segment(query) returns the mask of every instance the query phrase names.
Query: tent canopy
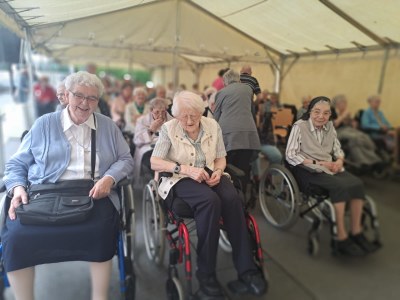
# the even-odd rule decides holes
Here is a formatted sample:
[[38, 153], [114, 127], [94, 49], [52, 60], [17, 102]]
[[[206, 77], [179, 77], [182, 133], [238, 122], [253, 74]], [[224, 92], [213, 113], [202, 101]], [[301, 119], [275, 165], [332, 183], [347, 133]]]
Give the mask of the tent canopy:
[[15, 0], [7, 2], [0, 2], [0, 22], [4, 24], [22, 36], [26, 34], [35, 50], [44, 52], [63, 62], [72, 63], [92, 61], [102, 65], [124, 66], [139, 63], [148, 68], [163, 66], [212, 63], [241, 61], [269, 63], [278, 58], [380, 49], [390, 47], [397, 47], [400, 40], [400, 19], [395, 15], [400, 9], [400, 1], [392, 0], [377, 1], [371, 0], [296, 0], [248, 0], [244, 1], [228, 0], [117, 0], [113, 1], [97, 0], [70, 0], [61, 2], [49, 0]]

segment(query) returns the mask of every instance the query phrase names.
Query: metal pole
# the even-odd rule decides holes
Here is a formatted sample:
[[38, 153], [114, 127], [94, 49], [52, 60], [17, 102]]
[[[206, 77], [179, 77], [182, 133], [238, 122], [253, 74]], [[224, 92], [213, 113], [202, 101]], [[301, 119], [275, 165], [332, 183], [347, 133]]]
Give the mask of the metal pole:
[[25, 34], [24, 53], [29, 79], [29, 91], [28, 101], [25, 103], [23, 108], [24, 112], [25, 124], [25, 128], [29, 130], [37, 116], [35, 107], [33, 91], [33, 80], [34, 82], [33, 74], [32, 55], [30, 43], [28, 36], [27, 30], [25, 28]]
[[180, 30], [180, 23], [181, 13], [180, 0], [176, 0], [176, 30], [175, 35], [176, 33], [175, 40], [175, 44], [173, 56], [173, 78], [174, 88], [176, 92], [177, 88], [179, 81], [178, 56], [179, 54]]
[[390, 48], [386, 48], [384, 54], [383, 62], [382, 65], [381, 69], [379, 82], [378, 85], [377, 93], [380, 94], [381, 94], [383, 89], [385, 76], [386, 70], [387, 65], [389, 57]]

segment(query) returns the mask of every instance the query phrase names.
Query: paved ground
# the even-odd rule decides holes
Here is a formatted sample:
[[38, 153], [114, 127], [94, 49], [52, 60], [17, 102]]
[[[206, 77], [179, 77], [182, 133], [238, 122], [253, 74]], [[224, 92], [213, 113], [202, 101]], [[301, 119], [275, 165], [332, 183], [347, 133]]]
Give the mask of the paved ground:
[[[306, 238], [309, 224], [301, 219], [289, 230], [285, 231], [276, 230], [266, 223], [258, 208], [254, 210], [262, 235], [262, 242], [266, 258], [266, 265], [270, 275], [270, 289], [268, 294], [259, 299], [281, 300], [302, 299], [336, 300], [337, 299], [350, 300], [400, 299], [400, 262], [398, 252], [400, 248], [400, 240], [397, 234], [400, 226], [399, 180], [376, 180], [366, 176], [363, 177], [368, 193], [375, 198], [380, 215], [381, 231], [384, 247], [377, 253], [361, 259], [347, 259], [332, 257], [329, 248], [329, 233], [326, 225], [321, 234], [320, 254], [311, 258], [306, 251]], [[72, 262], [37, 266], [36, 289], [36, 300], [90, 300], [90, 282], [87, 264], [82, 262]], [[137, 299], [166, 299], [164, 290], [167, 266], [166, 262], [159, 268], [148, 261], [144, 248], [141, 221], [141, 190], [136, 190], [135, 195], [137, 223], [136, 237], [137, 245], [136, 249]], [[4, 152], [7, 159], [16, 149], [23, 126], [19, 127], [21, 116], [16, 109], [8, 107], [5, 128]], [[224, 285], [236, 276], [233, 268], [230, 254], [219, 251], [218, 276]], [[109, 299], [119, 299], [118, 267], [115, 262]], [[0, 96], [3, 112], [5, 105], [13, 105], [4, 96]], [[11, 289], [6, 289], [5, 294], [7, 300], [14, 300]], [[231, 299], [257, 299], [253, 297], [242, 297], [230, 295]]]

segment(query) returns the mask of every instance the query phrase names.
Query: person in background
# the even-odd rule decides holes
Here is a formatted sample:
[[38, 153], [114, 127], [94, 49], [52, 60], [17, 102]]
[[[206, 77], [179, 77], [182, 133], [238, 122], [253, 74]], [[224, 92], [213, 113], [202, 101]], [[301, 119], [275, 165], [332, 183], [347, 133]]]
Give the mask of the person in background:
[[148, 174], [152, 174], [150, 159], [155, 144], [158, 138], [161, 127], [165, 122], [171, 120], [172, 116], [167, 113], [167, 108], [168, 106], [166, 100], [162, 98], [154, 98], [149, 103], [149, 113], [146, 114], [138, 118], [135, 128], [134, 137], [133, 141], [136, 147], [134, 157], [135, 167], [134, 174], [135, 182], [141, 175], [141, 171], [145, 171]]
[[18, 88], [17, 93], [17, 102], [20, 103], [25, 103], [28, 101], [29, 95], [29, 89], [30, 91], [29, 82], [29, 76], [27, 68], [25, 66], [23, 67], [22, 67], [20, 72]]
[[242, 179], [242, 186], [245, 194], [250, 178], [251, 163], [256, 159], [260, 148], [260, 141], [252, 112], [252, 105], [253, 91], [249, 85], [240, 82], [240, 76], [235, 70], [229, 70], [223, 76], [225, 87], [216, 94], [214, 117], [219, 124], [222, 130], [224, 142], [227, 153], [227, 163], [236, 166], [246, 174]]
[[[377, 246], [367, 240], [362, 231], [362, 224], [361, 220], [365, 196], [363, 184], [361, 180], [343, 169], [344, 155], [333, 124], [330, 120], [331, 114], [331, 103], [329, 98], [320, 95], [311, 101], [306, 112], [301, 119], [295, 122], [290, 134], [286, 150], [286, 159], [291, 168], [293, 174], [301, 187], [306, 188], [311, 184], [327, 190], [331, 201], [335, 209], [337, 232], [336, 250], [343, 255], [356, 256], [362, 256], [377, 250]], [[346, 203], [348, 203], [351, 219], [349, 236], [345, 226], [345, 213]]]
[[36, 108], [36, 112], [38, 117], [43, 115], [54, 111], [56, 106], [57, 100], [56, 92], [53, 87], [49, 84], [49, 78], [46, 76], [41, 76], [38, 82], [33, 86]]
[[57, 111], [64, 109], [68, 105], [68, 101], [66, 96], [65, 95], [66, 90], [65, 85], [65, 79], [59, 83], [56, 90], [57, 94], [56, 94], [59, 101], [59, 103], [56, 108], [56, 112]]
[[123, 130], [125, 129], [126, 124], [125, 115], [126, 105], [127, 105], [133, 102], [133, 84], [130, 82], [124, 82], [121, 87], [121, 91], [119, 96], [114, 99], [111, 106], [111, 113], [112, 119], [117, 125], [119, 127]]
[[205, 110], [202, 116], [214, 118], [213, 117], [213, 113], [215, 109], [215, 98], [217, 91], [214, 87], [208, 87], [203, 93], [205, 99], [203, 99], [203, 102], [205, 106]]
[[349, 163], [353, 164], [357, 167], [368, 167], [380, 164], [382, 160], [376, 153], [376, 147], [374, 143], [367, 134], [357, 129], [354, 119], [352, 117], [347, 105], [347, 99], [345, 95], [336, 95], [332, 100], [332, 105], [336, 116], [333, 119], [333, 123], [336, 129], [338, 137], [342, 144], [346, 149]]
[[386, 118], [383, 112], [379, 109], [381, 102], [381, 97], [378, 95], [373, 95], [367, 98], [369, 108], [364, 111], [361, 118], [361, 129], [367, 132], [371, 137], [379, 146], [384, 148], [388, 152], [392, 153], [394, 149], [395, 145], [395, 132], [393, 128], [389, 122]]
[[133, 102], [126, 105], [125, 112], [125, 117], [126, 125], [125, 130], [129, 131], [133, 133], [135, 132], [135, 128], [137, 119], [143, 115], [149, 113], [149, 106], [146, 101], [147, 95], [146, 90], [142, 87], [136, 87], [133, 91]]
[[225, 68], [227, 69], [222, 69], [218, 72], [218, 76], [212, 83], [212, 87], [213, 87], [218, 91], [224, 88], [224, 84], [223, 77], [224, 73], [226, 73], [229, 68]]
[[300, 119], [307, 110], [307, 109], [312, 98], [309, 94], [308, 96], [303, 96], [301, 100], [302, 105], [301, 106], [298, 110], [297, 113], [296, 120]]

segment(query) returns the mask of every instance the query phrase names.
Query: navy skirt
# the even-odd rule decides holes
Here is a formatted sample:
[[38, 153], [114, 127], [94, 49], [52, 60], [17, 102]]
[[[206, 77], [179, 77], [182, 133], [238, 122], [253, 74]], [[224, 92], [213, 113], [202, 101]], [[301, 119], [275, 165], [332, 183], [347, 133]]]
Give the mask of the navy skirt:
[[22, 225], [17, 218], [14, 222], [7, 217], [5, 225], [2, 230], [1, 239], [3, 247], [3, 259], [5, 271], [9, 272], [41, 264], [53, 263], [67, 261], [79, 261], [102, 262], [109, 260], [116, 254], [119, 224], [118, 212], [108, 197], [94, 201], [94, 207], [89, 219], [84, 222], [70, 225], [52, 226]]

